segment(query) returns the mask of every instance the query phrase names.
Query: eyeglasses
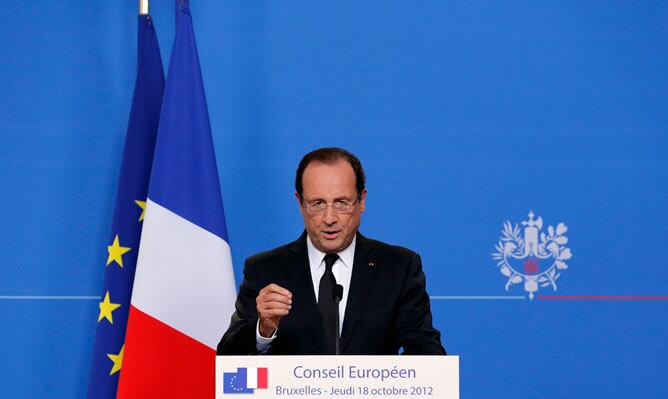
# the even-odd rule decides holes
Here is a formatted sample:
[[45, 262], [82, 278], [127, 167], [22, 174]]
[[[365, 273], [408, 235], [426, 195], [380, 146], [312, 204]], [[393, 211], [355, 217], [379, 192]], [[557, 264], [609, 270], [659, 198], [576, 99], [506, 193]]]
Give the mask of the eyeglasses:
[[355, 201], [345, 200], [346, 199], [336, 200], [330, 204], [324, 201], [318, 200], [309, 203], [305, 203], [304, 207], [309, 215], [316, 215], [324, 213], [327, 207], [331, 206], [335, 213], [340, 214], [347, 214], [352, 213], [355, 205], [359, 202], [359, 197]]

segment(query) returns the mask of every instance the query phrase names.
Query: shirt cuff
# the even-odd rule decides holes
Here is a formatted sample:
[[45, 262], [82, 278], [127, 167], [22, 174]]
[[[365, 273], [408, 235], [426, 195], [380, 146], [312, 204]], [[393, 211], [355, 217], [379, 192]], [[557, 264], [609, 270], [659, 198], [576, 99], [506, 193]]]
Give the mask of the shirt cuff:
[[259, 319], [256, 325], [256, 348], [259, 354], [263, 354], [267, 352], [271, 345], [271, 344], [277, 335], [277, 330], [275, 330], [271, 337], [267, 338], [260, 335], [259, 330], [259, 324], [260, 322]]

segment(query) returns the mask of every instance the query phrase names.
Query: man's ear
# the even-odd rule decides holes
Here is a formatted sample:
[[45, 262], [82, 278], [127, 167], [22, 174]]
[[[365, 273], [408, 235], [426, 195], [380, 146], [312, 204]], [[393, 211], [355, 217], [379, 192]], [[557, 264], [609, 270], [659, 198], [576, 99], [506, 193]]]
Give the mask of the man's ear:
[[300, 209], [300, 213], [303, 215], [305, 210], [304, 209], [301, 197], [299, 195], [296, 191], [295, 194], [295, 196], [298, 203]]
[[367, 190], [368, 189], [364, 188], [361, 193], [359, 199], [360, 212], [364, 212], [365, 208], [365, 202], [367, 191]]

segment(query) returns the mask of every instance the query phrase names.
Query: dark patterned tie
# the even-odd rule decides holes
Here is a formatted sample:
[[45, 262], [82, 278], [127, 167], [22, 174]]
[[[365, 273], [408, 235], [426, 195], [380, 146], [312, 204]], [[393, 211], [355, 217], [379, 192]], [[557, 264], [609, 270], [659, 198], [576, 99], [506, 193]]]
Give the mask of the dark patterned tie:
[[336, 254], [327, 254], [324, 259], [326, 269], [320, 281], [318, 297], [318, 306], [320, 311], [324, 329], [326, 341], [329, 347], [329, 353], [334, 355], [337, 335], [336, 328], [336, 309], [337, 305], [334, 298], [334, 288], [337, 284], [332, 269], [333, 265], [340, 257]]

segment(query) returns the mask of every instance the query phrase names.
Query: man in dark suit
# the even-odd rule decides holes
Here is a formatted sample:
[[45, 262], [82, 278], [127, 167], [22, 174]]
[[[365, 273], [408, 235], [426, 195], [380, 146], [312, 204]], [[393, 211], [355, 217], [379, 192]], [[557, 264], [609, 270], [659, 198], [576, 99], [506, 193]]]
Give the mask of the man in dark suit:
[[429, 300], [419, 255], [407, 249], [368, 239], [358, 232], [366, 197], [365, 176], [360, 161], [348, 151], [337, 148], [322, 148], [307, 154], [298, 166], [295, 184], [297, 199], [306, 230], [297, 241], [251, 257], [245, 262], [244, 275], [231, 324], [218, 345], [217, 353], [223, 355], [272, 354], [310, 355], [324, 354], [397, 355], [401, 347], [404, 354], [423, 354], [444, 355], [445, 351], [440, 341], [440, 333], [433, 327]]

